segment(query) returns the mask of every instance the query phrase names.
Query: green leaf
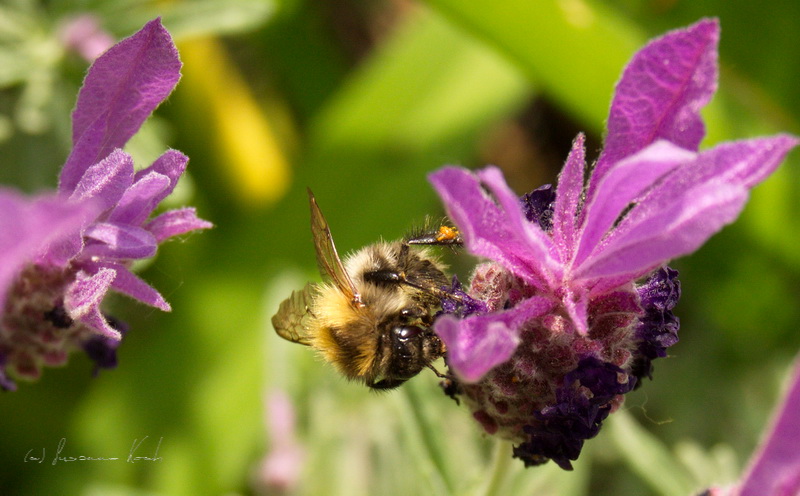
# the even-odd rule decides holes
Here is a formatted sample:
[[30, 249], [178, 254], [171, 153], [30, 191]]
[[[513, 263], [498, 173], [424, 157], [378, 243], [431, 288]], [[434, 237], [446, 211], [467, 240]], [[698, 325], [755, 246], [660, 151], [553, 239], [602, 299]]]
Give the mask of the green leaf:
[[497, 116], [520, 102], [529, 92], [529, 86], [514, 67], [494, 53], [431, 13], [423, 12], [409, 20], [399, 33], [357, 72], [335, 97], [316, 123], [314, 134], [320, 147], [338, 147], [356, 145], [362, 148], [394, 147], [401, 149], [425, 149], [474, 127], [476, 122], [485, 122], [488, 117]]
[[625, 410], [618, 410], [609, 420], [606, 424], [605, 429], [615, 444], [617, 449], [630, 467], [634, 471], [658, 493], [665, 496], [687, 496], [697, 490], [696, 484], [686, 470], [674, 457], [666, 446], [640, 426], [634, 418]]
[[462, 0], [424, 0], [446, 15], [457, 25], [475, 34], [510, 58], [551, 97], [576, 117], [600, 130], [607, 114], [613, 88], [630, 56], [643, 44], [644, 38], [632, 23], [615, 15], [598, 3], [579, 0], [476, 0], [467, 2]]
[[97, 5], [98, 12], [107, 22], [112, 31], [116, 33], [131, 33], [137, 30], [146, 22], [160, 15], [164, 24], [176, 40], [197, 36], [233, 34], [253, 30], [265, 23], [274, 13], [277, 8], [272, 0], [194, 0], [176, 2], [147, 2], [131, 5], [124, 1], [101, 3]]
[[[219, 35], [244, 32], [255, 29], [269, 19], [275, 10], [274, 2], [267, 0], [196, 0], [189, 2], [172, 2], [172, 8], [164, 13], [164, 22], [169, 28], [174, 37], [179, 38], [192, 36], [213, 34]], [[160, 5], [159, 10], [164, 10]]]

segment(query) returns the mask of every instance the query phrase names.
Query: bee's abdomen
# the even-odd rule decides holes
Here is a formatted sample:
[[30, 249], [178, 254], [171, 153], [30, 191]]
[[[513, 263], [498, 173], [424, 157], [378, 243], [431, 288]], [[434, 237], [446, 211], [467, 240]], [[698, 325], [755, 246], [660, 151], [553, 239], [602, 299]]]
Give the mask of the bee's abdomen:
[[325, 287], [321, 288], [312, 313], [317, 316], [314, 322], [315, 329], [311, 345], [320, 352], [325, 359], [335, 365], [339, 371], [351, 379], [362, 379], [370, 374], [375, 358], [375, 351], [377, 347], [376, 320], [370, 308], [354, 308], [349, 300], [334, 287]]

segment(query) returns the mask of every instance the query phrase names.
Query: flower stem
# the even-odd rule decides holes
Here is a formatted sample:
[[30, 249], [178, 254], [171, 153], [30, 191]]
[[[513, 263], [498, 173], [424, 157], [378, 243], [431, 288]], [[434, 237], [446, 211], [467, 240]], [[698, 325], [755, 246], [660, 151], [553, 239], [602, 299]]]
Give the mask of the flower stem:
[[427, 417], [422, 410], [423, 403], [418, 392], [412, 387], [403, 388], [405, 395], [397, 395], [405, 414], [400, 416], [407, 421], [405, 423], [409, 433], [413, 435], [418, 445], [430, 463], [428, 475], [431, 479], [431, 484], [437, 488], [437, 494], [443, 494], [442, 490], [449, 494], [454, 494], [453, 482], [449, 475], [445, 458], [441, 448], [436, 440], [436, 436]]
[[505, 441], [499, 440], [495, 443], [492, 464], [487, 475], [486, 483], [475, 493], [475, 496], [493, 496], [503, 494], [501, 491], [507, 478], [511, 465], [512, 457], [509, 448], [509, 443]]

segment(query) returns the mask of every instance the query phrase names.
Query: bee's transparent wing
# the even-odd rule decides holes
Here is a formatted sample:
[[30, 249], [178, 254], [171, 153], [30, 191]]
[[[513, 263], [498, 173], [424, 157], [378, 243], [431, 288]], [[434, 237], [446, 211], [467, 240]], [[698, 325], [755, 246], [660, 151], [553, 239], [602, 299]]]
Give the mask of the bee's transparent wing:
[[336, 250], [328, 224], [319, 207], [312, 192], [308, 189], [311, 214], [311, 228], [318, 262], [322, 276], [329, 276], [339, 290], [352, 301], [354, 306], [364, 306], [360, 295], [349, 275], [346, 271]]
[[313, 316], [311, 312], [311, 304], [313, 296], [313, 284], [309, 283], [301, 291], [293, 291], [290, 297], [285, 300], [281, 303], [277, 312], [272, 318], [272, 323], [278, 335], [290, 341], [305, 345], [311, 345], [308, 322]]

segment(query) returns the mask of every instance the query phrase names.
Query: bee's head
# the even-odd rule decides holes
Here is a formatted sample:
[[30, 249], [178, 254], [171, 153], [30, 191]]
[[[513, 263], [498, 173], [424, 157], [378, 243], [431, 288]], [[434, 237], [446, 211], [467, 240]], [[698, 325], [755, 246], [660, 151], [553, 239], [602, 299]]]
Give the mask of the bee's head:
[[393, 328], [391, 332], [392, 350], [397, 361], [414, 362], [423, 362], [427, 363], [439, 357], [440, 355], [437, 350], [441, 349], [441, 340], [428, 328], [412, 325], [401, 325]]
[[406, 380], [416, 375], [433, 361], [442, 356], [444, 352], [443, 343], [430, 327], [416, 316], [417, 312], [412, 309], [386, 319], [382, 323], [383, 330], [381, 347], [382, 357], [381, 364], [383, 377], [400, 380]]

